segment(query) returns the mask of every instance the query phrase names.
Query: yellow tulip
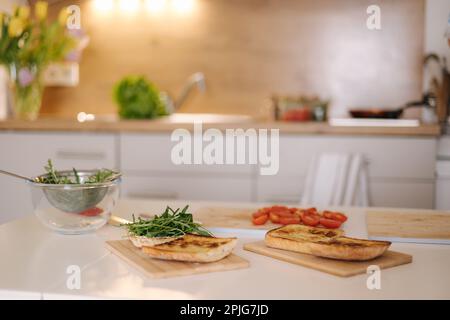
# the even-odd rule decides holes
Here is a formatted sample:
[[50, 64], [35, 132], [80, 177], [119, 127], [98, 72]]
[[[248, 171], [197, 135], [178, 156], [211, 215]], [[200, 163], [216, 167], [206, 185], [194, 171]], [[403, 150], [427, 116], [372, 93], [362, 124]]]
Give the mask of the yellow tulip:
[[18, 17], [23, 20], [27, 20], [29, 18], [30, 14], [30, 7], [26, 6], [20, 6], [18, 12]]
[[24, 25], [25, 27], [23, 20], [17, 17], [12, 17], [14, 18], [11, 18], [8, 29], [8, 33], [10, 37], [16, 37], [21, 35], [24, 30]]
[[68, 17], [69, 17], [69, 13], [68, 8], [64, 7], [60, 12], [58, 17], [58, 21], [61, 26], [66, 26]]
[[38, 1], [35, 5], [35, 15], [38, 20], [41, 21], [47, 18], [48, 7], [48, 3], [44, 1]]
[[3, 14], [4, 13], [0, 12], [0, 39], [2, 38], [3, 28]]
[[16, 4], [14, 4], [13, 7], [12, 14], [13, 16], [17, 15], [19, 10], [19, 6]]

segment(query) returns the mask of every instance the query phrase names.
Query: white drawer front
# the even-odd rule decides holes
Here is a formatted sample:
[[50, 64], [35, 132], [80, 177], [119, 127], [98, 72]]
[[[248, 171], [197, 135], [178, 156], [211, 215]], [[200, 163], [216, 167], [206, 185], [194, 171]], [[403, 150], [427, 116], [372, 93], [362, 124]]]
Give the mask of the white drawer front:
[[438, 156], [443, 157], [450, 158], [450, 136], [443, 136], [439, 139], [438, 144]]
[[124, 172], [130, 171], [139, 172], [211, 172], [251, 174], [254, 166], [250, 165], [215, 165], [197, 164], [187, 165], [183, 164], [179, 165], [175, 165], [172, 161], [171, 156], [172, 148], [178, 143], [170, 141], [170, 134], [124, 134], [120, 136], [121, 161], [121, 165]]
[[252, 182], [250, 178], [240, 178], [234, 177], [230, 178], [224, 177], [204, 176], [200, 177], [192, 176], [137, 176], [127, 175], [123, 177], [122, 190], [123, 197], [154, 199], [169, 199], [192, 200], [231, 201], [251, 201], [251, 190]]
[[[369, 187], [369, 194], [370, 206], [385, 207], [420, 208], [432, 209], [434, 204], [434, 185], [433, 181], [422, 181], [415, 179], [407, 179], [387, 180], [370, 178]], [[304, 189], [305, 177], [295, 176], [274, 176], [272, 177], [259, 177], [256, 186], [256, 199], [261, 202], [282, 203], [299, 203]]]
[[439, 210], [450, 210], [450, 177], [448, 178], [441, 178], [437, 180], [436, 187], [436, 209]]
[[367, 158], [369, 162], [369, 174], [371, 177], [408, 178], [414, 178], [433, 179], [435, 171], [436, 140], [431, 138], [402, 138], [388, 137], [384, 138], [376, 137], [358, 137], [328, 136], [324, 137], [318, 136], [293, 136], [284, 135], [280, 141], [280, 175], [289, 175], [294, 174], [300, 176], [306, 176], [309, 165], [313, 155], [323, 152], [347, 152], [352, 153], [356, 152], [364, 154]]
[[393, 181], [374, 181], [370, 183], [370, 196], [371, 206], [384, 207], [415, 208], [434, 209], [434, 190], [435, 186], [433, 182]]
[[256, 200], [260, 202], [281, 203], [299, 203], [303, 192], [305, 179], [304, 177], [296, 176], [281, 176], [277, 175], [275, 176], [266, 176], [258, 177], [256, 189]]
[[117, 168], [115, 139], [113, 135], [94, 134], [50, 133], [4, 133], [0, 134], [0, 146], [2, 150], [12, 150], [9, 152], [2, 152], [0, 163], [5, 170], [14, 170], [25, 175], [35, 175], [43, 173], [43, 168], [48, 159], [52, 159], [56, 168], [62, 170], [76, 168], [82, 169], [113, 168]]

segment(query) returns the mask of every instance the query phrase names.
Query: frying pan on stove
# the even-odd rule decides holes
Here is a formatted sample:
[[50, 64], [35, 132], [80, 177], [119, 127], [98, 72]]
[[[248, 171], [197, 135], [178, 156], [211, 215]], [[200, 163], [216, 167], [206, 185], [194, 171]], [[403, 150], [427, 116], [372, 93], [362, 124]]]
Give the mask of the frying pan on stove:
[[376, 108], [370, 109], [353, 109], [349, 110], [349, 112], [353, 118], [363, 118], [386, 119], [397, 119], [401, 117], [405, 109], [412, 107], [423, 106], [428, 107], [432, 107], [434, 104], [434, 97], [429, 94], [425, 94], [422, 101], [409, 102], [402, 107], [395, 109], [381, 109]]

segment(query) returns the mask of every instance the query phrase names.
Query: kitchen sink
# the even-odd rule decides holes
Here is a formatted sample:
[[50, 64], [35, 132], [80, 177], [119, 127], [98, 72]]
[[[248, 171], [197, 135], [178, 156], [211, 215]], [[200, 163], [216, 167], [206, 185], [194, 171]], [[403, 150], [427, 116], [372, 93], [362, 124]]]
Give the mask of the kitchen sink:
[[232, 114], [224, 114], [202, 113], [175, 113], [168, 116], [160, 118], [156, 121], [171, 123], [192, 123], [196, 122], [211, 123], [249, 123], [255, 121], [254, 117], [246, 115]]
[[[173, 114], [150, 120], [157, 122], [170, 124], [183, 123], [192, 123], [196, 122], [211, 123], [249, 123], [253, 122], [257, 120], [257, 118], [248, 115], [230, 114], [199, 113], [173, 113]], [[79, 113], [77, 118], [79, 122], [92, 121], [101, 121], [112, 122], [121, 121], [117, 114], [108, 114], [96, 115], [88, 114], [84, 113]]]

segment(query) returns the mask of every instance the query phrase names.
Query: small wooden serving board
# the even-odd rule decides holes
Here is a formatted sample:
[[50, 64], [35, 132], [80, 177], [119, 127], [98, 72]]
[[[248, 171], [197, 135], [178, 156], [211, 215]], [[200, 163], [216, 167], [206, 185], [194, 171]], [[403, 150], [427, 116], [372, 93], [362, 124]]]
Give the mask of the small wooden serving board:
[[342, 261], [324, 258], [306, 254], [271, 248], [267, 247], [263, 241], [259, 241], [244, 245], [245, 250], [253, 252], [280, 260], [295, 264], [314, 269], [334, 275], [342, 277], [348, 277], [367, 273], [367, 268], [372, 265], [377, 265], [380, 269], [384, 269], [410, 263], [412, 262], [412, 256], [410, 255], [392, 251], [388, 251], [380, 257], [369, 261]]
[[204, 273], [233, 270], [249, 267], [249, 262], [246, 260], [236, 255], [232, 254], [220, 261], [208, 263], [199, 263], [172, 261], [155, 259], [150, 257], [144, 253], [140, 249], [136, 247], [128, 240], [117, 240], [115, 241], [107, 241], [106, 245], [109, 250], [132, 266], [151, 278], [165, 278], [190, 275]]

